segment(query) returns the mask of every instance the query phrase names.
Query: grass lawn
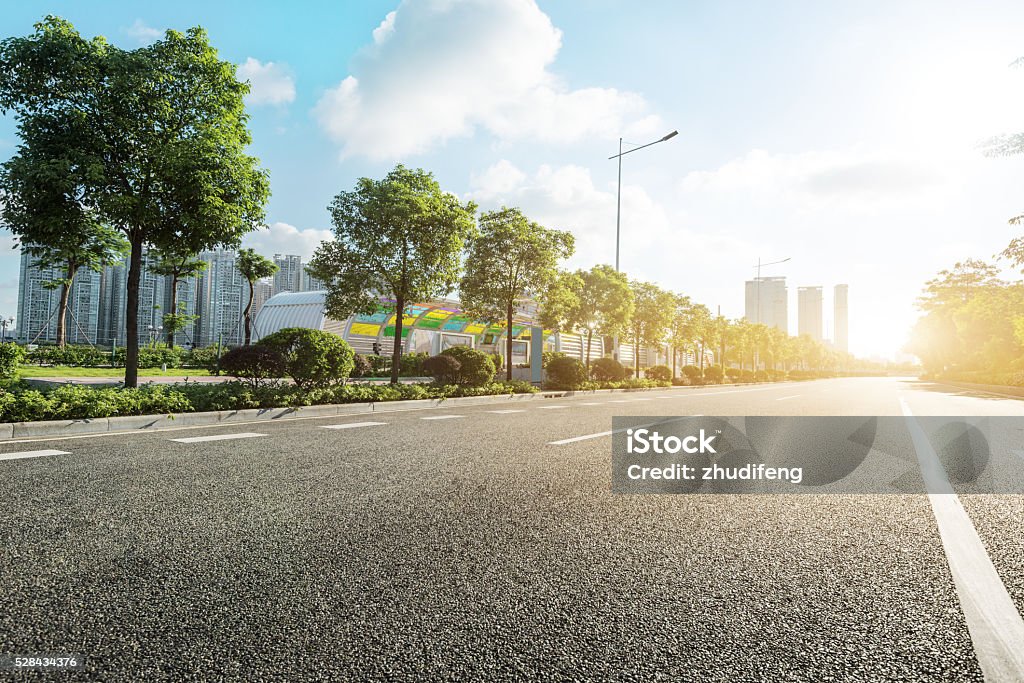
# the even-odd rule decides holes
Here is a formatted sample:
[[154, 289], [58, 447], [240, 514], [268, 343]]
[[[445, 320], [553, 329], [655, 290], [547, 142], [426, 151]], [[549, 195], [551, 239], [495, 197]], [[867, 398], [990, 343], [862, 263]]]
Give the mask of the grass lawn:
[[[95, 368], [66, 366], [30, 366], [19, 367], [18, 378], [76, 377], [99, 377], [124, 378], [124, 368], [96, 367]], [[197, 368], [169, 368], [165, 372], [156, 367], [151, 369], [139, 369], [138, 373], [139, 377], [156, 377], [160, 376], [187, 377], [207, 376], [211, 374], [208, 370]]]

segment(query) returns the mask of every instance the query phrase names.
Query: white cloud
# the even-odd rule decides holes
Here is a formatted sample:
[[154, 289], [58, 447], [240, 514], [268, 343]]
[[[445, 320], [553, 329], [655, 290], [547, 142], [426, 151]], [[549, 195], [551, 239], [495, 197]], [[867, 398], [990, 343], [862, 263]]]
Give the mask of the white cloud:
[[267, 229], [249, 233], [243, 240], [243, 246], [253, 248], [259, 253], [269, 258], [276, 254], [300, 255], [304, 262], [308, 261], [319, 246], [321, 242], [333, 239], [333, 232], [328, 229], [317, 229], [313, 228], [301, 229], [289, 224], [281, 222], [276, 222], [269, 225]]
[[128, 35], [135, 39], [139, 45], [146, 45], [160, 38], [164, 33], [160, 30], [149, 26], [140, 19], [136, 19], [132, 25], [122, 30]]
[[287, 66], [272, 62], [262, 63], [254, 58], [250, 57], [237, 68], [237, 77], [241, 80], [250, 82], [251, 89], [246, 98], [247, 103], [258, 105], [263, 104], [284, 104], [294, 101], [296, 94], [294, 80]]
[[324, 94], [313, 112], [328, 135], [340, 144], [344, 155], [362, 155], [377, 159], [390, 159], [422, 152], [449, 139], [469, 136], [481, 128], [505, 140], [525, 139], [565, 143], [596, 136], [645, 135], [661, 125], [641, 95], [598, 86], [574, 90], [548, 70], [560, 50], [562, 34], [532, 0], [405, 0], [373, 31], [373, 41], [355, 59], [351, 73]]

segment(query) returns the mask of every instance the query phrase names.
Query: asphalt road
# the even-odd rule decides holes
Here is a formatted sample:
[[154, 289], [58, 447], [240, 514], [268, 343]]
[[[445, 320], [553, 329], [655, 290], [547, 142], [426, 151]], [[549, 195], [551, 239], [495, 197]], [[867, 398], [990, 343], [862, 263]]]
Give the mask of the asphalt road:
[[[84, 657], [86, 671], [62, 673], [66, 680], [633, 680], [786, 681], [981, 680], [984, 676], [928, 495], [624, 496], [610, 493], [610, 436], [553, 444], [609, 431], [616, 415], [992, 415], [1024, 415], [1024, 401], [908, 380], [873, 378], [723, 388], [681, 389], [263, 423], [0, 444], [0, 654], [74, 654]], [[1020, 496], [960, 496], [1015, 609], [1024, 610], [1024, 503]], [[45, 449], [65, 454], [4, 460], [3, 455]], [[260, 436], [183, 443], [174, 440], [246, 433]]]

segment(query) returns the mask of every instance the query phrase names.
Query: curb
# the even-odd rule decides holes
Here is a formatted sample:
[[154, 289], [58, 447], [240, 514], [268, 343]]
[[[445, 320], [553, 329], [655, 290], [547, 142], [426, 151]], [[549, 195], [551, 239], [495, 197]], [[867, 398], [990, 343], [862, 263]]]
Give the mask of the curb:
[[471, 397], [335, 404], [285, 408], [274, 408], [131, 416], [120, 416], [105, 418], [7, 423], [0, 423], [0, 443], [8, 439], [75, 436], [90, 434], [144, 432], [183, 427], [262, 422], [294, 418], [328, 417], [342, 415], [378, 413], [440, 408], [446, 405], [468, 405], [544, 399], [560, 396], [559, 392], [542, 392], [534, 394], [501, 394]]
[[[74, 436], [93, 434], [142, 432], [183, 427], [238, 424], [290, 419], [404, 411], [441, 408], [446, 405], [474, 405], [515, 401], [524, 401], [604, 394], [652, 391], [646, 388], [584, 390], [551, 390], [530, 394], [499, 394], [483, 396], [318, 405], [314, 406], [164, 414], [69, 420], [0, 423], [0, 442], [11, 439]], [[711, 386], [742, 386], [758, 384], [781, 384], [789, 382], [763, 382], [665, 387], [660, 389], [683, 390], [705, 388]]]

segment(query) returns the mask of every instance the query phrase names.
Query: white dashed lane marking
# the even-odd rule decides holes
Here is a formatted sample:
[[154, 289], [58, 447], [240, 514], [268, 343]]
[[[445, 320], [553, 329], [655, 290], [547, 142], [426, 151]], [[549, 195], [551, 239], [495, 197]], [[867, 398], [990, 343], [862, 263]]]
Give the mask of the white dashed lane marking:
[[170, 441], [187, 444], [205, 442], [226, 440], [261, 437], [267, 435], [259, 433], [244, 433], [238, 433], [214, 435], [174, 439], [170, 439]]
[[502, 409], [498, 410], [489, 410], [485, 412], [496, 414], [504, 414], [521, 413], [526, 411], [522, 409]]
[[326, 425], [322, 428], [329, 429], [336, 429], [336, 430], [362, 427], [386, 425], [388, 423], [380, 422], [357, 422], [353, 423], [332, 425]]
[[429, 416], [419, 418], [422, 420], [436, 420], [455, 419], [465, 417], [462, 415], [440, 415], [436, 416]]
[[0, 460], [10, 460], [30, 458], [69, 454], [68, 452], [50, 449], [52, 450], [44, 450], [26, 451], [7, 453], [0, 453]]
[[568, 408], [567, 407], [569, 406], [563, 405], [556, 405], [552, 406], [539, 406], [539, 409], [551, 410]]

